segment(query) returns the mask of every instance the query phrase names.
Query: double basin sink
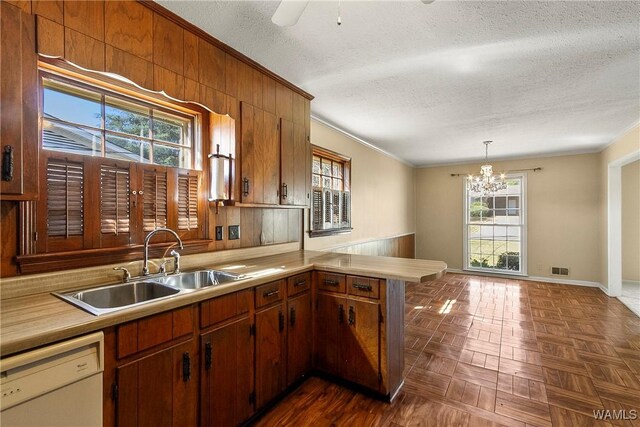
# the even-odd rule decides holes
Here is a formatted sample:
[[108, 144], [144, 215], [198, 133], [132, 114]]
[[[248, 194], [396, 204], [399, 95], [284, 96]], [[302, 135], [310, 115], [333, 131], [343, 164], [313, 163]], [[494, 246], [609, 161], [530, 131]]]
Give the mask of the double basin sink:
[[239, 276], [219, 270], [201, 270], [199, 271], [159, 276], [143, 277], [131, 282], [66, 293], [55, 293], [55, 295], [72, 304], [94, 315], [100, 315], [162, 299], [203, 288], [231, 283], [242, 279], [246, 276]]

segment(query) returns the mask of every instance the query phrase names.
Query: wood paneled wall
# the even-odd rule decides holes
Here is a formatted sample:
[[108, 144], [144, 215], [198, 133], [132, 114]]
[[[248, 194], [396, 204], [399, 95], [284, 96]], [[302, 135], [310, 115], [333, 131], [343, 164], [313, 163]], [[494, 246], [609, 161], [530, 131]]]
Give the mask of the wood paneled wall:
[[332, 252], [344, 253], [362, 255], [383, 256], [405, 258], [415, 258], [415, 233], [405, 235], [370, 241], [343, 246], [331, 249]]
[[[37, 51], [42, 54], [62, 58], [88, 69], [114, 73], [125, 77], [141, 87], [165, 93], [180, 100], [197, 102], [220, 114], [227, 114], [236, 120], [236, 141], [240, 141], [240, 103], [245, 102], [290, 121], [309, 114], [308, 104], [311, 96], [275, 74], [152, 1], [6, 0], [28, 13], [36, 15]], [[210, 239], [214, 240], [216, 224], [225, 226], [224, 240], [210, 244], [211, 250], [256, 246], [301, 240], [302, 226], [302, 210], [270, 208], [222, 208], [217, 215], [214, 209], [209, 209], [208, 225]], [[17, 274], [14, 258], [18, 253], [18, 208], [15, 202], [2, 201], [2, 215], [1, 219], [2, 247], [0, 276], [5, 277]], [[229, 241], [226, 225], [241, 225], [240, 240]], [[235, 189], [239, 188], [239, 174], [236, 174]]]

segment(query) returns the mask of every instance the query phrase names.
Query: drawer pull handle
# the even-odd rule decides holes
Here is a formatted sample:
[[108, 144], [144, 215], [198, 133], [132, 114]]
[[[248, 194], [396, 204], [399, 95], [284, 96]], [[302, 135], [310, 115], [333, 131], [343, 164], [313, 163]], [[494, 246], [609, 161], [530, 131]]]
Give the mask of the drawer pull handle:
[[356, 319], [356, 317], [355, 310], [353, 306], [349, 306], [349, 314], [348, 321], [349, 325], [355, 325]]
[[279, 293], [279, 289], [277, 289], [273, 290], [264, 292], [263, 297], [267, 298], [275, 295]]
[[245, 177], [246, 178], [243, 178], [242, 186], [243, 190], [243, 196], [248, 196], [249, 194], [249, 179]]
[[301, 280], [296, 282], [295, 281], [294, 287], [298, 287], [302, 286], [306, 284], [306, 280]]
[[205, 345], [205, 369], [209, 371], [212, 367], [212, 347], [213, 347], [211, 342], [207, 342]]
[[182, 363], [183, 373], [182, 378], [183, 376], [183, 382], [188, 382], [191, 378], [191, 361], [190, 356], [188, 352], [184, 352], [186, 353], [183, 353], [183, 358]]
[[12, 181], [14, 172], [14, 148], [10, 145], [5, 145], [2, 156], [2, 181]]
[[327, 279], [325, 279], [324, 282], [325, 285], [334, 286], [338, 286], [339, 284], [339, 282], [335, 280]]
[[371, 285], [355, 283], [352, 285], [355, 289], [367, 291], [368, 292], [372, 292], [372, 287]]

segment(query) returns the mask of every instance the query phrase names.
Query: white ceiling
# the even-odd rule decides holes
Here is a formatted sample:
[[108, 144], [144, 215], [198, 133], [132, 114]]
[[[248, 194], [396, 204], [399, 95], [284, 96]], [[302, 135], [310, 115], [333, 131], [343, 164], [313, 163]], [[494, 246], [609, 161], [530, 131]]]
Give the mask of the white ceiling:
[[570, 2], [498, 1], [458, 2], [439, 0], [428, 6], [417, 0], [395, 1], [341, 1], [342, 26], [336, 26], [338, 1], [311, 1], [296, 26], [281, 28], [270, 22], [278, 1], [159, 1], [159, 3], [315, 96], [312, 106], [312, 115], [362, 139], [416, 166], [472, 161], [484, 157], [483, 139], [495, 140], [490, 150], [491, 159], [595, 151], [606, 145], [640, 119], [640, 2], [606, 1]]

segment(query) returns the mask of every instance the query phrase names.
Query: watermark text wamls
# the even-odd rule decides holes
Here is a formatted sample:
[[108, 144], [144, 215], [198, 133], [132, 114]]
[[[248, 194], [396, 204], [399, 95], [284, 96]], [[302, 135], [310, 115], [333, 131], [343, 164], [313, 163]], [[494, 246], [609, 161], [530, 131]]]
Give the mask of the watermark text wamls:
[[593, 415], [596, 420], [638, 420], [638, 409], [624, 410], [614, 410], [604, 409], [602, 410], [593, 410]]

